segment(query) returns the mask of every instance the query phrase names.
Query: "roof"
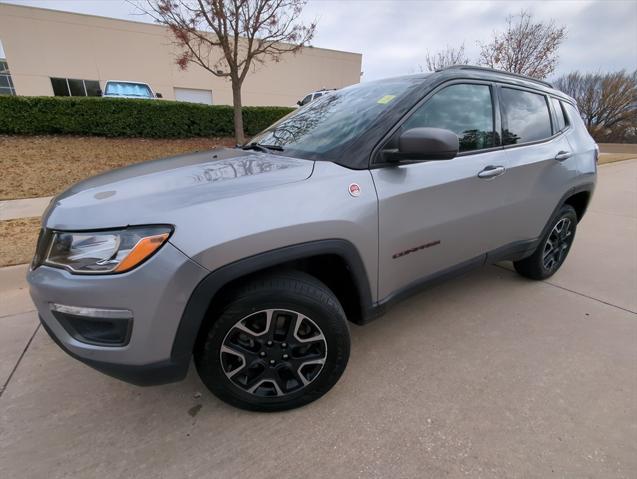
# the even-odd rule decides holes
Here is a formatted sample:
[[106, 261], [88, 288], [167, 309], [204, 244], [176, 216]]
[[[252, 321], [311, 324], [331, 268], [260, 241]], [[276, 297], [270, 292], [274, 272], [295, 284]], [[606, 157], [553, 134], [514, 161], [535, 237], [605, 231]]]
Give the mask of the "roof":
[[454, 65], [436, 71], [430, 76], [435, 77], [442, 81], [458, 78], [472, 79], [492, 81], [496, 81], [533, 89], [538, 90], [546, 94], [557, 96], [570, 103], [575, 104], [575, 100], [563, 92], [555, 88], [549, 82], [524, 75], [491, 68], [468, 65]]
[[563, 92], [555, 88], [549, 82], [524, 75], [508, 72], [491, 68], [469, 65], [455, 65], [431, 72], [425, 72], [394, 77], [373, 81], [378, 82], [406, 79], [410, 79], [416, 81], [420, 81], [424, 88], [433, 88], [449, 80], [461, 79], [491, 81], [495, 81], [537, 90], [550, 95], [557, 96], [571, 103], [575, 104], [575, 100]]
[[539, 83], [550, 88], [554, 88], [552, 84], [543, 80], [538, 79], [525, 75], [496, 69], [487, 67], [468, 65], [454, 65], [441, 69], [435, 71], [438, 72], [452, 70], [470, 70], [488, 72], [511, 77], [522, 79], [533, 82]]

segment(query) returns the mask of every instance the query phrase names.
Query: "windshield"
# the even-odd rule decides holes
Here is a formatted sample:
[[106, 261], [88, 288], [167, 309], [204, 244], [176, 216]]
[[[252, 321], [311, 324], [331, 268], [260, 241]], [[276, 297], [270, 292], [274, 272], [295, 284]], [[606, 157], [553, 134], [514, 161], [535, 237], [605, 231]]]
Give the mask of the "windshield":
[[108, 82], [105, 91], [105, 95], [130, 96], [148, 98], [152, 98], [152, 94], [150, 88], [145, 84], [121, 82]]
[[404, 79], [396, 79], [354, 85], [321, 97], [308, 105], [294, 111], [255, 137], [251, 141], [265, 146], [270, 145], [284, 148], [286, 152], [304, 157], [325, 153], [336, 148], [341, 147], [362, 133], [402, 95], [414, 83]]

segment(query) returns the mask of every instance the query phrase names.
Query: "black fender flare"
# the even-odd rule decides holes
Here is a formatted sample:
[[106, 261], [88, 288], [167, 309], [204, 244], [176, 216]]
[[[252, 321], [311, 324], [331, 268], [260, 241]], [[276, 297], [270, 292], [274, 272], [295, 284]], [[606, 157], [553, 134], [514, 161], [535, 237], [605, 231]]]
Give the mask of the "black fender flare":
[[[555, 207], [550, 214], [539, 236], [533, 239], [520, 241], [510, 244], [491, 252], [487, 253], [487, 263], [492, 264], [501, 261], [517, 261], [532, 255], [540, 244], [541, 240], [548, 234], [551, 225], [551, 221], [570, 197], [578, 193], [588, 192], [591, 198], [595, 188], [595, 183], [583, 183], [567, 190], [562, 196]], [[582, 219], [590, 201], [590, 197], [585, 209], [580, 218], [578, 218], [578, 223]]]
[[361, 310], [364, 317], [372, 307], [372, 297], [369, 279], [363, 262], [357, 249], [351, 242], [341, 239], [326, 239], [292, 245], [261, 253], [227, 264], [211, 272], [196, 286], [191, 295], [182, 314], [173, 343], [171, 354], [171, 361], [188, 365], [202, 323], [209, 307], [216, 294], [226, 285], [232, 281], [253, 273], [290, 261], [328, 254], [337, 255], [343, 259], [353, 276], [358, 293]]
[[590, 193], [589, 200], [583, 213], [578, 219], [578, 222], [581, 221], [593, 195], [595, 187], [595, 183], [585, 183], [573, 187], [568, 190], [561, 198], [557, 205], [547, 220], [547, 224], [543, 230], [540, 239], [546, 234], [551, 218], [553, 218], [560, 208], [565, 205], [567, 200], [572, 196], [579, 193], [586, 192]]
[[580, 185], [570, 188], [562, 197], [558, 206], [555, 210], [554, 213], [565, 204], [567, 199], [575, 194], [585, 192], [589, 193], [589, 198], [587, 203], [580, 217], [578, 217], [578, 223], [582, 219], [587, 210], [593, 195], [595, 188], [595, 183], [585, 183]]

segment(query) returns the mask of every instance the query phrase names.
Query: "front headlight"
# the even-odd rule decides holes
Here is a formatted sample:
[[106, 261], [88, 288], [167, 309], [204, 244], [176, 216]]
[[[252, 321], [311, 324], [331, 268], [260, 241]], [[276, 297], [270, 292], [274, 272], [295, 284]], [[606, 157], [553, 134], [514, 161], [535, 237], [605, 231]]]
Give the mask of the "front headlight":
[[165, 243], [173, 229], [167, 226], [145, 226], [143, 227], [132, 227], [120, 230], [88, 232], [75, 232], [53, 231], [50, 236], [47, 252], [43, 255], [42, 264], [50, 266], [64, 268], [74, 273], [83, 274], [95, 274], [118, 273], [129, 271], [147, 259]]

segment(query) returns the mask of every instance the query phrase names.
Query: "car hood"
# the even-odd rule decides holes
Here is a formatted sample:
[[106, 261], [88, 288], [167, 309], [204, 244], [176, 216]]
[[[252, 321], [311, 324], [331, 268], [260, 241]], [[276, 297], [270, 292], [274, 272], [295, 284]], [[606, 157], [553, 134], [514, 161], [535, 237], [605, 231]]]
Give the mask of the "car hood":
[[118, 169], [79, 182], [55, 198], [46, 210], [43, 223], [49, 228], [62, 229], [86, 229], [120, 227], [153, 222], [162, 222], [162, 218], [175, 217], [174, 211], [197, 204], [213, 202], [218, 199], [252, 193], [257, 190], [304, 180], [311, 176], [315, 162], [267, 153], [237, 149], [222, 148], [203, 152], [188, 154], [141, 163]]

